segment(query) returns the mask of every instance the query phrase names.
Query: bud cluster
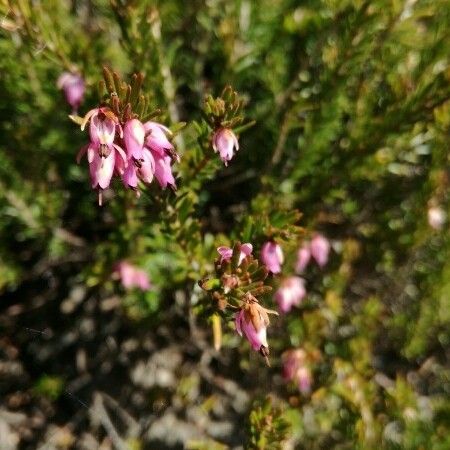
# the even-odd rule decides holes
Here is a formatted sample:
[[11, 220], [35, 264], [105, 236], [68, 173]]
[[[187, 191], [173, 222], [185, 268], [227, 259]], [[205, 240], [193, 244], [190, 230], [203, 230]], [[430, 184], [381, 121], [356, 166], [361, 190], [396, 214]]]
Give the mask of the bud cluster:
[[143, 74], [134, 74], [130, 85], [121, 80], [117, 73], [104, 68], [104, 81], [100, 81], [101, 101], [100, 106], [89, 111], [84, 118], [76, 117], [70, 117], [76, 122], [80, 124], [83, 131], [89, 122], [89, 130], [90, 142], [81, 148], [77, 157], [78, 162], [87, 153], [92, 187], [98, 190], [99, 196], [99, 204], [102, 204], [102, 191], [109, 187], [113, 175], [120, 177], [125, 187], [134, 190], [139, 197], [138, 185], [140, 181], [149, 184], [155, 177], [162, 188], [170, 187], [175, 189], [175, 181], [172, 171], [172, 164], [180, 160], [171, 141], [173, 134], [165, 125], [149, 120], [160, 114], [159, 110], [149, 111], [149, 99], [140, 93], [143, 78]]
[[252, 254], [253, 248], [251, 244], [247, 243], [242, 244], [238, 242], [231, 248], [222, 246], [217, 249], [219, 256], [215, 262], [216, 277], [208, 278], [200, 281], [201, 288], [209, 292], [218, 310], [224, 312], [234, 310], [235, 327], [238, 334], [246, 337], [254, 350], [260, 352], [268, 362], [269, 348], [267, 341], [267, 328], [270, 323], [268, 314], [277, 314], [277, 312], [264, 308], [260, 303], [258, 297], [271, 291], [271, 287], [264, 284], [269, 272], [265, 265], [260, 265], [257, 259], [253, 258]]
[[230, 86], [226, 86], [223, 91], [220, 97], [214, 98], [210, 94], [205, 98], [204, 107], [204, 114], [206, 121], [213, 131], [211, 137], [213, 150], [218, 154], [227, 167], [229, 161], [233, 158], [235, 151], [239, 150], [239, 145], [237, 137], [233, 129], [242, 123], [244, 119], [240, 112], [244, 103]]

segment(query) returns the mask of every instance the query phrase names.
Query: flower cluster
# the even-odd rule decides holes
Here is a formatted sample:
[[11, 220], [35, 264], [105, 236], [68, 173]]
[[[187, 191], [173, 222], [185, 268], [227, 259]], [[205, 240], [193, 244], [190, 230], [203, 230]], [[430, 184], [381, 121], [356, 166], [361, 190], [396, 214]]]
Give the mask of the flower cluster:
[[249, 342], [254, 350], [262, 354], [268, 363], [269, 347], [267, 340], [267, 329], [270, 323], [268, 314], [277, 314], [277, 312], [264, 308], [260, 303], [258, 296], [270, 292], [271, 288], [263, 284], [269, 272], [265, 266], [260, 266], [258, 261], [252, 257], [253, 246], [249, 243], [236, 243], [233, 248], [222, 246], [217, 248], [219, 256], [216, 262], [216, 278], [209, 278], [200, 281], [200, 286], [211, 294], [212, 299], [216, 302], [216, 307], [224, 314], [230, 311], [234, 311], [235, 328], [238, 334], [245, 337]]
[[[328, 240], [320, 234], [315, 234], [310, 242], [306, 242], [298, 249], [295, 269], [298, 274], [304, 271], [312, 258], [316, 261], [319, 267], [324, 267], [328, 261], [330, 248], [330, 244]], [[282, 279], [274, 297], [278, 305], [280, 312], [287, 313], [291, 310], [293, 306], [298, 306], [306, 296], [305, 280], [297, 276], [291, 276]], [[277, 273], [281, 272], [281, 264], [283, 260], [283, 255], [281, 247], [272, 241], [264, 244], [261, 254], [261, 259], [270, 269], [272, 273]]]
[[[133, 87], [119, 82], [116, 75], [115, 82], [106, 83], [111, 92], [110, 97], [105, 100], [103, 105], [91, 110], [79, 121], [83, 131], [88, 123], [90, 142], [81, 148], [77, 157], [78, 163], [83, 155], [87, 154], [92, 188], [98, 190], [99, 204], [102, 205], [102, 191], [108, 188], [114, 175], [120, 177], [125, 187], [134, 190], [137, 196], [141, 195], [138, 188], [139, 180], [149, 185], [155, 177], [162, 188], [170, 187], [176, 189], [175, 181], [172, 171], [172, 165], [175, 161], [179, 161], [179, 157], [169, 139], [172, 135], [171, 131], [162, 124], [149, 120], [141, 121], [136, 113], [132, 109], [134, 105], [140, 106], [138, 102], [132, 100], [138, 96], [140, 85]], [[120, 99], [115, 90], [115, 85], [120, 85], [124, 97]], [[111, 74], [105, 68], [105, 78], [106, 82]]]

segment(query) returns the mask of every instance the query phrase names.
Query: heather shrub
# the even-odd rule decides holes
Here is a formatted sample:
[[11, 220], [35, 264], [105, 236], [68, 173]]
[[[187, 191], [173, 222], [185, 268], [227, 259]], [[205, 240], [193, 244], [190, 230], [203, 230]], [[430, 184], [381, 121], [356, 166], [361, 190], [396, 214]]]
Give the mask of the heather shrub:
[[449, 449], [450, 236], [449, 219], [450, 41], [450, 6], [448, 0], [361, 1], [143, 0], [1, 1], [0, 6], [0, 375], [0, 447], [7, 449], [109, 449], [182, 448], [317, 449], [328, 448]]

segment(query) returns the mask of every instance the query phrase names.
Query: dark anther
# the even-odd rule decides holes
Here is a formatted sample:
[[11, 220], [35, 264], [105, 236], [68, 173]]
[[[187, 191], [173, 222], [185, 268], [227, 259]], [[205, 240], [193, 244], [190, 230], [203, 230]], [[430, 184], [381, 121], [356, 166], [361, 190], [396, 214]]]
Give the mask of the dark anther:
[[107, 144], [100, 144], [99, 149], [99, 156], [103, 158], [106, 158], [110, 155], [111, 151], [111, 150]]

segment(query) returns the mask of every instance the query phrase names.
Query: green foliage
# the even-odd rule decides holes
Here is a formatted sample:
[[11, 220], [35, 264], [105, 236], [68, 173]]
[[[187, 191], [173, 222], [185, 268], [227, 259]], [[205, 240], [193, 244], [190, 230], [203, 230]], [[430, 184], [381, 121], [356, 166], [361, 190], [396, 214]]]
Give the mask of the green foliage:
[[262, 401], [255, 403], [249, 416], [249, 430], [248, 434], [249, 438], [245, 447], [246, 449], [275, 450], [283, 448], [283, 444], [288, 434], [290, 426], [288, 422], [283, 417], [282, 410], [278, 407], [274, 406], [271, 398], [268, 397]]
[[57, 376], [52, 376], [44, 375], [39, 378], [35, 384], [34, 390], [36, 394], [47, 398], [53, 400], [57, 399], [61, 394], [63, 390], [64, 386], [64, 382], [61, 377]]

